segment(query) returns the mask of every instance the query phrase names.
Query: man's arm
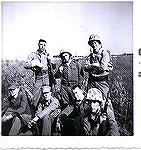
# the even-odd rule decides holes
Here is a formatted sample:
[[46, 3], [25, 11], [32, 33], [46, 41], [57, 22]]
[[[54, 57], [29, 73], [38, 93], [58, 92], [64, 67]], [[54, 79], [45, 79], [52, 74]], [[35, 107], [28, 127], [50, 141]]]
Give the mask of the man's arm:
[[78, 73], [79, 71], [78, 78], [78, 84], [83, 87], [84, 85], [84, 70], [81, 64], [79, 62], [78, 64], [78, 71], [79, 69]]
[[25, 93], [23, 92], [24, 93], [20, 93], [20, 98], [21, 102], [20, 106], [17, 110], [12, 113], [12, 116], [17, 116], [15, 115], [24, 113], [28, 104], [27, 97]]
[[27, 59], [24, 66], [25, 69], [32, 69], [32, 61], [34, 58], [35, 53], [34, 52], [30, 54]]
[[101, 65], [100, 63], [101, 68], [105, 71], [109, 71], [109, 70], [110, 56], [108, 51], [103, 51], [102, 56]]
[[37, 116], [40, 118], [42, 118], [46, 115], [48, 115], [53, 111], [58, 108], [59, 108], [60, 104], [59, 106], [59, 102], [58, 99], [57, 99], [53, 97], [51, 101], [52, 101], [51, 104], [42, 111], [40, 113], [39, 112]]
[[58, 68], [57, 72], [54, 74], [54, 77], [57, 79], [61, 78], [63, 71], [63, 66], [61, 64]]
[[98, 67], [97, 63], [95, 63], [91, 64], [86, 62], [84, 66], [84, 71], [88, 72], [92, 72], [96, 74], [99, 74], [104, 72], [104, 69], [99, 65]]

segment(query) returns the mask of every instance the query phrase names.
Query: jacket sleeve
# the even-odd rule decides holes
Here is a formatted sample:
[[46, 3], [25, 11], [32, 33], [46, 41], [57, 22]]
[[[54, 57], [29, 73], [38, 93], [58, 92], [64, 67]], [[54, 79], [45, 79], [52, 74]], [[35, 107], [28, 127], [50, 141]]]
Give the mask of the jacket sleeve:
[[37, 115], [39, 118], [42, 118], [46, 115], [48, 115], [52, 112], [58, 108], [59, 108], [60, 104], [59, 106], [59, 102], [58, 99], [57, 99], [53, 97], [51, 100], [51, 104], [47, 107], [41, 112]]
[[79, 63], [78, 62], [79, 71], [78, 78], [78, 82], [80, 83], [77, 83], [81, 86], [83, 86], [84, 76], [84, 70], [81, 64]]
[[31, 63], [34, 58], [35, 53], [33, 51], [28, 57], [25, 63], [24, 68], [27, 69], [31, 69], [32, 67], [32, 63]]
[[27, 97], [25, 93], [23, 93], [25, 92], [21, 93], [20, 98], [21, 101], [20, 106], [17, 110], [12, 113], [12, 115], [20, 114], [18, 115], [20, 115], [24, 113], [28, 104]]
[[108, 68], [110, 60], [110, 56], [108, 52], [109, 51], [103, 51], [102, 56], [103, 54], [101, 61], [101, 65], [100, 63], [101, 68], [105, 71], [109, 71], [109, 66]]
[[104, 69], [100, 66], [96, 66], [92, 64], [87, 65], [89, 64], [85, 64], [84, 69], [84, 71], [89, 72], [93, 71], [93, 73], [99, 74], [104, 72]]
[[57, 79], [61, 78], [62, 74], [59, 69], [59, 67], [62, 65], [60, 65], [58, 68], [57, 72], [54, 74], [55, 79]]
[[2, 117], [8, 108], [10, 104], [9, 98], [4, 98], [2, 101]]
[[90, 56], [88, 57], [85, 64], [84, 69], [86, 72], [92, 72], [96, 74], [100, 74], [104, 72], [105, 71], [109, 71], [109, 67], [107, 66], [109, 66], [110, 58], [108, 51], [103, 51], [101, 55], [102, 55], [102, 58], [99, 63], [99, 66], [95, 65], [95, 62], [94, 64], [90, 64]]

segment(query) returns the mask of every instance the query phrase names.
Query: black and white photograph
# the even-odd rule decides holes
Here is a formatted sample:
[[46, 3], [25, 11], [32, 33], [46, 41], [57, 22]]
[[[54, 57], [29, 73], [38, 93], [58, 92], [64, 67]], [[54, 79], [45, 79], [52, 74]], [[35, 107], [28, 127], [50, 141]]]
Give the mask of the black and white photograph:
[[85, 139], [92, 138], [96, 139], [96, 136], [106, 139], [105, 136], [130, 137], [135, 137], [134, 114], [134, 80], [133, 21], [133, 1], [110, 1], [54, 2], [16, 2], [2, 2], [2, 47], [1, 70], [1, 138], [9, 137], [18, 138], [26, 137], [31, 139], [37, 137], [42, 139], [54, 137], [55, 138], [63, 137], [67, 138], [84, 137]]

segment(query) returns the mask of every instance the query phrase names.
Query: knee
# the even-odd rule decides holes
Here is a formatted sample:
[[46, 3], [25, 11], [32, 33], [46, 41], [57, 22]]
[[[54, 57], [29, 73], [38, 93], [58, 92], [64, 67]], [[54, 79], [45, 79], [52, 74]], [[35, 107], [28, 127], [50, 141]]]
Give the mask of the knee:
[[21, 123], [20, 119], [17, 117], [16, 116], [13, 120], [13, 124], [14, 123], [16, 122], [17, 124], [17, 122], [20, 123]]
[[47, 122], [51, 121], [51, 117], [49, 115], [45, 115], [47, 116], [43, 117], [43, 122]]

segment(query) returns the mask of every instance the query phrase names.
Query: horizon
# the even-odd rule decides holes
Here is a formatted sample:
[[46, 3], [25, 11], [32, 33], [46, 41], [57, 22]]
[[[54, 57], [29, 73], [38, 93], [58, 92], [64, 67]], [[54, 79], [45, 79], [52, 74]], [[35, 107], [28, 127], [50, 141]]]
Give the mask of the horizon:
[[30, 53], [38, 49], [38, 41], [41, 37], [47, 41], [47, 50], [51, 56], [59, 54], [60, 50], [64, 48], [69, 50], [74, 55], [89, 55], [90, 49], [88, 42], [89, 36], [94, 33], [98, 34], [102, 43], [103, 49], [110, 50], [112, 54], [117, 54], [124, 53], [133, 52], [133, 15], [133, 2], [105, 2], [65, 3], [67, 2], [59, 3], [22, 3], [14, 2], [16, 3], [7, 2], [3, 2], [2, 5], [2, 43], [2, 55], [3, 59], [26, 59]]
[[[120, 54], [111, 54], [111, 57], [115, 56], [119, 56], [130, 55], [135, 55], [132, 53], [124, 53]], [[2, 61], [26, 61], [24, 60], [19, 59], [15, 58], [17, 59], [2, 59]], [[77, 57], [87, 57], [87, 54], [86, 56], [80, 55], [79, 56], [77, 55], [73, 56], [72, 57], [72, 58]], [[55, 59], [59, 58], [59, 55], [53, 55], [52, 58], [54, 59], [57, 58]]]

